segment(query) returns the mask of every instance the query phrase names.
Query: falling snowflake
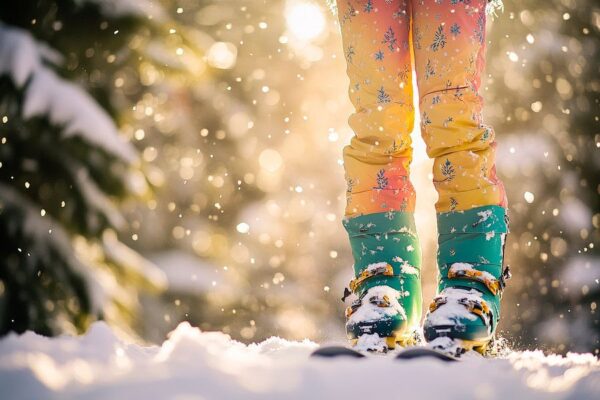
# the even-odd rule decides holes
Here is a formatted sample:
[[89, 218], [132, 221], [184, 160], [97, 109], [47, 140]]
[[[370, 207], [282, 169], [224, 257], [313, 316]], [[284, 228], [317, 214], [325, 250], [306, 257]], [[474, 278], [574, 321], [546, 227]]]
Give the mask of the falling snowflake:
[[380, 61], [382, 61], [384, 59], [384, 55], [383, 51], [380, 50], [375, 53], [375, 60]]
[[363, 9], [366, 13], [370, 13], [373, 9], [373, 7], [372, 0], [367, 0], [367, 2], [365, 4]]

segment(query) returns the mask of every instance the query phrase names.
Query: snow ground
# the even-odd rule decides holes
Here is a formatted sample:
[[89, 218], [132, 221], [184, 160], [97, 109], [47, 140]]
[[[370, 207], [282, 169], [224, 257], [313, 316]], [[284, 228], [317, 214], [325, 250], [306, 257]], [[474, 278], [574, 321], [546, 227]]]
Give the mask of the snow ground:
[[186, 323], [181, 323], [161, 346], [143, 346], [123, 341], [104, 323], [96, 322], [85, 336], [46, 338], [30, 332], [20, 335], [12, 334], [0, 340], [0, 386], [3, 398], [14, 400], [25, 399], [168, 399], [179, 400], [222, 399], [362, 399], [366, 398], [465, 399], [600, 399], [600, 361], [591, 354], [570, 354], [566, 357], [552, 355], [544, 356], [541, 351], [515, 352], [502, 359], [486, 359], [474, 355], [462, 362], [450, 364], [434, 360], [397, 361], [388, 356], [374, 356], [367, 359], [311, 359], [308, 354], [318, 345], [310, 341], [294, 342], [274, 337], [257, 344], [246, 345], [232, 340], [221, 332], [202, 332]]

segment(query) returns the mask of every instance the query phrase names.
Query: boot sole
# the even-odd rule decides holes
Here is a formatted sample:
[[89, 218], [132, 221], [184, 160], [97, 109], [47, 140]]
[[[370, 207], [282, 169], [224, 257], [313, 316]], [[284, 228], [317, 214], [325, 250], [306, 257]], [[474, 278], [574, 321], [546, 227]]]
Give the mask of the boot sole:
[[[401, 347], [405, 347], [414, 346], [420, 343], [413, 333], [407, 335], [405, 332], [396, 336], [389, 336], [384, 338], [387, 351], [388, 350], [394, 350], [397, 346]], [[349, 340], [351, 347], [355, 347], [358, 342], [358, 338], [350, 339]]]
[[433, 327], [424, 327], [424, 336], [426, 341], [430, 342], [440, 337], [447, 337], [453, 340], [458, 346], [466, 351], [473, 350], [483, 355], [486, 352], [489, 345], [493, 340], [494, 334], [488, 335], [489, 334], [483, 335], [484, 330], [472, 330], [468, 332], [457, 330], [455, 326], [437, 326]]

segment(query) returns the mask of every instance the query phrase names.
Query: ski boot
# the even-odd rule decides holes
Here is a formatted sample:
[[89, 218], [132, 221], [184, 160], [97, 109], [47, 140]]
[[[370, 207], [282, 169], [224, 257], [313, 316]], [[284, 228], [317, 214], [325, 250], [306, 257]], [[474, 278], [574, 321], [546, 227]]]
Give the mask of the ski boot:
[[384, 352], [395, 348], [398, 342], [402, 347], [415, 342], [419, 338], [416, 334], [421, 315], [422, 300], [420, 279], [421, 253], [412, 212], [389, 211], [362, 215], [356, 217], [343, 219], [343, 224], [348, 233], [354, 259], [355, 278], [345, 290], [343, 300], [353, 292], [358, 298], [346, 310], [346, 332], [352, 346], [360, 350], [366, 350]]
[[503, 268], [503, 262], [505, 243], [509, 222], [505, 208], [498, 206], [484, 206], [469, 210], [439, 213], [437, 218], [439, 239], [438, 262], [439, 273], [438, 294], [431, 304], [425, 319], [423, 329], [424, 337], [431, 347], [458, 356], [468, 350], [475, 350], [483, 354], [493, 338], [500, 318], [500, 303], [505, 282], [510, 276], [509, 267]]

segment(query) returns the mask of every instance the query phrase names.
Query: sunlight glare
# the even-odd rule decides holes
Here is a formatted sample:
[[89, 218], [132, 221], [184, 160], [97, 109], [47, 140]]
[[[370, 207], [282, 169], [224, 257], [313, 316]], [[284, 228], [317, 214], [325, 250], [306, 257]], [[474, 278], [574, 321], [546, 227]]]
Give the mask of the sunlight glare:
[[320, 7], [311, 2], [295, 1], [287, 7], [286, 14], [286, 20], [289, 30], [299, 39], [309, 41], [314, 39], [322, 33], [325, 27], [325, 19]]

